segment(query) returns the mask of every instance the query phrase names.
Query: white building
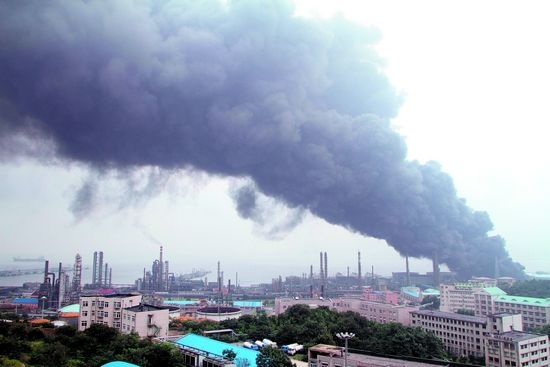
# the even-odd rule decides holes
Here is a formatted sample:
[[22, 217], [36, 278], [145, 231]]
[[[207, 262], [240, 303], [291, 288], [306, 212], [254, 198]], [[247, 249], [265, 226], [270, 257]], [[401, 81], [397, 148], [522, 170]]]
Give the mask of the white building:
[[467, 310], [475, 312], [475, 301], [474, 294], [482, 289], [492, 287], [496, 282], [485, 278], [481, 278], [479, 279], [470, 280], [466, 283], [441, 284], [440, 289], [440, 310], [444, 312], [456, 312], [460, 310]]
[[550, 299], [527, 297], [507, 295], [500, 295], [495, 297], [494, 302], [494, 308], [496, 312], [501, 312], [518, 313], [522, 315], [524, 328], [527, 330], [550, 324]]
[[443, 343], [448, 352], [456, 356], [471, 356], [482, 358], [485, 356], [485, 336], [491, 333], [503, 332], [510, 330], [523, 330], [520, 315], [500, 314], [487, 317], [481, 317], [465, 315], [447, 312], [423, 310], [411, 312], [411, 326], [417, 326], [436, 335]]
[[275, 301], [274, 313], [277, 315], [283, 313], [291, 306], [300, 304], [305, 305], [311, 308], [327, 307], [338, 312], [344, 312], [351, 311], [356, 312], [367, 319], [381, 323], [389, 323], [396, 322], [408, 326], [410, 325], [410, 312], [420, 308], [379, 302], [369, 301], [357, 298], [312, 299], [277, 298]]
[[350, 311], [359, 313], [362, 316], [369, 320], [384, 324], [396, 322], [406, 326], [411, 324], [410, 313], [411, 311], [419, 310], [419, 307], [414, 307], [402, 305], [396, 305], [392, 304], [355, 299], [337, 298], [339, 299], [333, 299], [333, 309], [339, 312], [343, 312]]
[[507, 295], [504, 291], [497, 287], [488, 287], [474, 292], [475, 314], [477, 316], [484, 316], [499, 312], [495, 307], [495, 301], [498, 296]]
[[550, 366], [549, 361], [549, 352], [548, 348], [549, 344], [548, 336], [515, 331], [509, 331], [509, 332], [487, 335], [485, 347], [486, 351], [485, 358], [486, 366], [491, 367], [510, 366], [508, 367], [545, 366]]
[[176, 307], [164, 306], [160, 307], [142, 304], [142, 294], [114, 294], [112, 295], [85, 295], [81, 296], [79, 301], [80, 307], [80, 312], [78, 324], [78, 331], [84, 331], [93, 324], [99, 323], [119, 330], [124, 333], [136, 332], [140, 337], [157, 337], [162, 338], [168, 336], [169, 315], [170, 309]]
[[79, 300], [80, 306], [80, 312], [78, 326], [78, 331], [83, 331], [95, 323], [100, 323], [121, 330], [122, 314], [122, 309], [138, 305], [142, 302], [142, 294], [114, 294], [112, 295], [82, 295]]
[[124, 333], [136, 332], [140, 337], [146, 337], [165, 338], [168, 336], [169, 324], [169, 308], [143, 304], [131, 307], [122, 310], [122, 324], [120, 330]]

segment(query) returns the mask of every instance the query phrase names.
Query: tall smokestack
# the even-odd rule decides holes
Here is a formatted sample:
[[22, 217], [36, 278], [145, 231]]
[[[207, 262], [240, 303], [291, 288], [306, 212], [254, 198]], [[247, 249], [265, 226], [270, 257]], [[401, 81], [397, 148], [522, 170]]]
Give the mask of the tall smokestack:
[[432, 259], [433, 265], [433, 276], [434, 286], [435, 288], [439, 288], [440, 284], [440, 275], [439, 260], [439, 256], [437, 251], [434, 251], [433, 256], [433, 261]]
[[407, 256], [405, 256], [406, 266], [406, 286], [410, 286], [410, 274], [409, 261], [409, 257]]
[[109, 282], [108, 278], [109, 270], [108, 263], [105, 263], [104, 267], [105, 271], [104, 269], [104, 274], [105, 274], [103, 283], [106, 287], [108, 284], [108, 280]]
[[161, 244], [160, 248], [159, 261], [159, 284], [157, 289], [162, 291], [163, 289], [164, 291], [164, 272], [163, 253], [163, 247]]
[[322, 285], [324, 283], [324, 279], [323, 262], [323, 252], [320, 252], [320, 280]]
[[358, 253], [358, 280], [361, 285], [362, 280], [362, 276], [361, 261], [361, 254], [359, 250]]
[[324, 268], [325, 282], [328, 278], [328, 265], [327, 256], [327, 252], [324, 252]]
[[108, 286], [111, 287], [112, 285], [112, 268], [113, 267], [109, 268], [109, 279]]
[[97, 251], [94, 251], [93, 255], [93, 259], [92, 278], [92, 285], [95, 285], [97, 281], [97, 273], [98, 259], [98, 255]]
[[218, 288], [218, 292], [221, 292], [222, 283], [221, 282], [221, 274], [220, 261], [218, 261], [217, 264], [217, 278]]
[[313, 278], [313, 265], [310, 265], [310, 280], [314, 279]]
[[164, 287], [168, 292], [169, 284], [169, 261], [166, 260], [164, 263], [164, 277], [163, 275], [164, 283]]
[[103, 279], [103, 251], [100, 251], [99, 253], [98, 266], [98, 279], [97, 283], [98, 285], [102, 285]]
[[44, 278], [44, 282], [42, 283], [46, 284], [48, 281], [49, 265], [49, 261], [47, 260], [45, 261]]

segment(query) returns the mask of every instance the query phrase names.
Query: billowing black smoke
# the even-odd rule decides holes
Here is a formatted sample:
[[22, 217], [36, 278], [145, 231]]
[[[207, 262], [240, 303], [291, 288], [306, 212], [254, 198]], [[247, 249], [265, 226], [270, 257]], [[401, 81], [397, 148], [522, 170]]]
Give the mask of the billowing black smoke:
[[[456, 194], [451, 178], [434, 163], [423, 164], [407, 161], [404, 141], [390, 126], [389, 119], [395, 116], [401, 99], [381, 71], [381, 62], [372, 48], [378, 38], [376, 30], [359, 27], [339, 18], [327, 20], [297, 18], [291, 3], [284, 1], [59, 1], [38, 2], [21, 0], [0, 2], [0, 105], [2, 109], [0, 126], [3, 160], [19, 152], [14, 142], [52, 143], [57, 157], [85, 163], [98, 170], [128, 171], [149, 165], [170, 172], [191, 168], [219, 175], [249, 177], [260, 192], [301, 210], [308, 210], [330, 222], [368, 236], [384, 239], [405, 256], [437, 258], [462, 275], [492, 275], [496, 258], [501, 264], [501, 274], [518, 275], [522, 267], [511, 260], [500, 237], [488, 237], [492, 225], [486, 213], [472, 211]], [[251, 214], [253, 194], [241, 192], [239, 208]], [[27, 144], [19, 147], [27, 152], [43, 151]], [[86, 187], [79, 195], [92, 199], [91, 187]], [[87, 206], [75, 208], [85, 213]]]

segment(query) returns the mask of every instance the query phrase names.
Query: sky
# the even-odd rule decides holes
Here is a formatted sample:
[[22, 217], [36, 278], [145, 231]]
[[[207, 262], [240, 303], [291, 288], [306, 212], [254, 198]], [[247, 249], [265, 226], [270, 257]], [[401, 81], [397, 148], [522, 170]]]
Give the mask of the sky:
[[[545, 45], [550, 26], [544, 17], [547, 6], [544, 1], [509, 2], [501, 1], [446, 3], [435, 1], [406, 2], [333, 1], [300, 1], [295, 11], [302, 16], [329, 18], [335, 14], [361, 25], [378, 28], [380, 38], [375, 47], [382, 59], [383, 72], [404, 99], [395, 116], [390, 117], [392, 128], [402, 136], [407, 146], [407, 160], [436, 161], [453, 178], [457, 193], [473, 209], [488, 212], [495, 228], [489, 233], [502, 236], [512, 259], [524, 265], [527, 272], [550, 271], [550, 257], [546, 251], [549, 241], [547, 212], [550, 208], [550, 149], [545, 140], [550, 113], [545, 105], [550, 79], [550, 52]], [[93, 251], [103, 251], [105, 259], [113, 268], [113, 281], [123, 283], [135, 278], [158, 257], [158, 246], [162, 244], [172, 272], [183, 273], [200, 268], [212, 271], [212, 280], [219, 260], [226, 279], [248, 285], [280, 276], [308, 274], [311, 264], [318, 273], [320, 251], [327, 252], [329, 275], [357, 271], [357, 251], [361, 252], [363, 273], [374, 267], [375, 273], [389, 275], [393, 271], [404, 271], [404, 258], [383, 240], [370, 238], [324, 220], [308, 211], [298, 211], [262, 196], [264, 211], [247, 215], [236, 208], [235, 194], [249, 182], [241, 175], [209, 174], [193, 168], [171, 169], [169, 176], [150, 166], [121, 174], [116, 172], [98, 173], [79, 161], [43, 159], [38, 153], [27, 156], [3, 154], [0, 167], [0, 224], [0, 241], [7, 264], [12, 256], [44, 256], [53, 263], [71, 264], [77, 252], [90, 267]], [[431, 271], [431, 261], [424, 259], [412, 259], [411, 271]], [[89, 192], [82, 188], [94, 189], [93, 203], [75, 199]]]

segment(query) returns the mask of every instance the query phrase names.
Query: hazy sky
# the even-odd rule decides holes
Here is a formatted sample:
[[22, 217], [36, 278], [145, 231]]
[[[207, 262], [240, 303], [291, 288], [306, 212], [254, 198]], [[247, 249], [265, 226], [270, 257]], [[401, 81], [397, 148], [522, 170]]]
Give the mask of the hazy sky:
[[[488, 212], [494, 225], [493, 234], [504, 236], [510, 256], [525, 266], [527, 272], [550, 271], [548, 212], [550, 208], [550, 147], [546, 141], [550, 114], [546, 102], [550, 80], [550, 52], [547, 48], [550, 25], [546, 18], [548, 7], [544, 1], [441, 2], [437, 1], [338, 1], [300, 1], [298, 12], [305, 15], [327, 17], [337, 12], [356, 22], [377, 27], [381, 36], [377, 49], [385, 61], [385, 71], [392, 83], [405, 97], [397, 116], [391, 120], [393, 127], [406, 139], [409, 160], [438, 161], [453, 178], [459, 195], [474, 209]], [[80, 163], [55, 164], [10, 157], [0, 165], [0, 243], [6, 256], [44, 256], [54, 263], [61, 261], [70, 265], [78, 251], [89, 266], [94, 251], [102, 250], [106, 259], [113, 267], [113, 282], [117, 282], [139, 277], [141, 269], [158, 257], [158, 247], [161, 242], [172, 271], [182, 274], [198, 267], [215, 272], [218, 259], [227, 279], [239, 274], [239, 282], [250, 283], [282, 275], [309, 273], [310, 264], [318, 272], [320, 250], [328, 253], [329, 275], [357, 271], [357, 251], [361, 251], [363, 272], [374, 266], [376, 273], [385, 274], [404, 269], [404, 260], [383, 241], [364, 237], [306, 213], [301, 223], [288, 232], [277, 230], [279, 225], [285, 228], [293, 214], [271, 201], [264, 226], [239, 217], [230, 193], [243, 181], [187, 171], [166, 178], [151, 168], [132, 173], [132, 189], [128, 190], [128, 181], [117, 180], [114, 174], [98, 179]], [[93, 211], [75, 217], [74, 197], [82, 191], [83, 183], [94, 186], [98, 193]], [[425, 260], [412, 260], [411, 271], [431, 271], [431, 263]], [[117, 266], [127, 268], [126, 264], [136, 264], [135, 277], [126, 274], [117, 281]], [[147, 186], [147, 177], [159, 184], [160, 190]]]

